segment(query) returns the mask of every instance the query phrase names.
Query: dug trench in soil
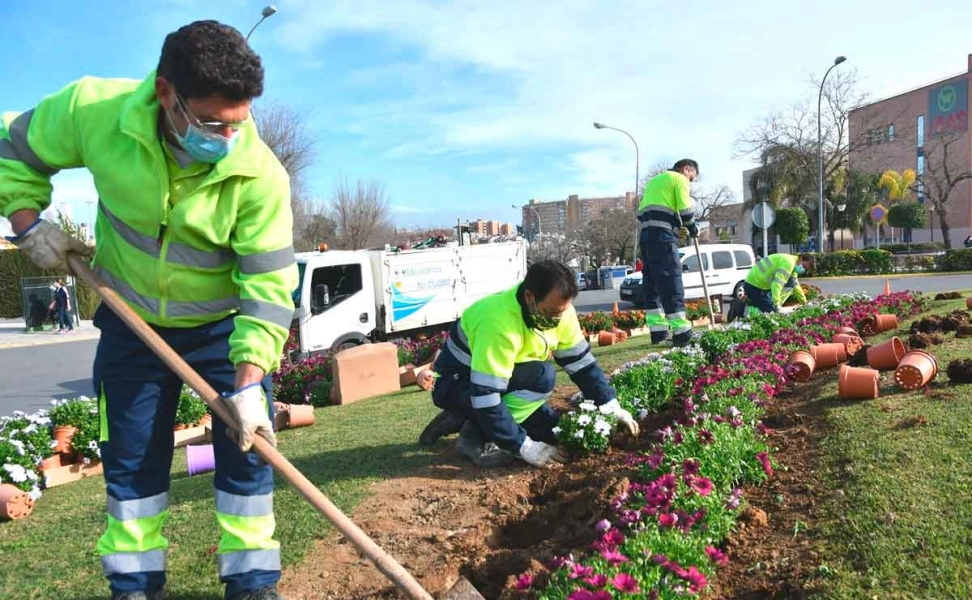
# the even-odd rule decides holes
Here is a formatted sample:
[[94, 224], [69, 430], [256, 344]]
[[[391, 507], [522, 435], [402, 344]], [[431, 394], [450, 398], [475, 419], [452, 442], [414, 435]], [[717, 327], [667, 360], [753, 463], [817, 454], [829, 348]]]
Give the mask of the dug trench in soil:
[[709, 598], [751, 600], [802, 599], [814, 594], [812, 574], [821, 561], [811, 537], [817, 514], [817, 470], [820, 459], [820, 441], [825, 433], [825, 403], [818, 399], [819, 392], [826, 382], [820, 377], [807, 384], [800, 384], [778, 396], [767, 405], [763, 423], [772, 429], [770, 445], [778, 449], [772, 454], [778, 466], [770, 480], [762, 486], [745, 486], [743, 496], [747, 504], [736, 531], [730, 536], [725, 545], [730, 561], [729, 565], [718, 570]]
[[[379, 482], [370, 490], [371, 494], [353, 512], [351, 518], [382, 547], [403, 564], [436, 597], [449, 588], [460, 575], [468, 578], [487, 599], [524, 597], [511, 591], [516, 576], [527, 571], [542, 572], [542, 564], [555, 556], [586, 551], [595, 538], [595, 523], [609, 514], [609, 502], [626, 488], [632, 469], [624, 465], [628, 452], [648, 448], [654, 442], [650, 433], [675, 419], [672, 411], [653, 415], [641, 425], [645, 433], [636, 441], [621, 437], [621, 447], [612, 448], [606, 455], [588, 457], [560, 466], [539, 470], [520, 463], [510, 468], [482, 470], [454, 451], [454, 437], [435, 447], [440, 456], [436, 463], [411, 475]], [[284, 572], [280, 591], [293, 600], [352, 600], [405, 598], [345, 540], [336, 535], [318, 542], [302, 561]], [[559, 388], [551, 403], [560, 410], [569, 409], [570, 387]]]
[[950, 381], [954, 384], [963, 384], [972, 383], [972, 359], [959, 359], [951, 361], [947, 368], [947, 374]]

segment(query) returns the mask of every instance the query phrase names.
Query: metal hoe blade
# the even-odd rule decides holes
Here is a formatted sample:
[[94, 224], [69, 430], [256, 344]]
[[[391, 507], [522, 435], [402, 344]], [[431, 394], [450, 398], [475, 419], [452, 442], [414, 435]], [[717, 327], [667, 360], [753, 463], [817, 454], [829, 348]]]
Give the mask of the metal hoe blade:
[[440, 600], [486, 600], [465, 577], [460, 577], [458, 581], [448, 590], [441, 596]]

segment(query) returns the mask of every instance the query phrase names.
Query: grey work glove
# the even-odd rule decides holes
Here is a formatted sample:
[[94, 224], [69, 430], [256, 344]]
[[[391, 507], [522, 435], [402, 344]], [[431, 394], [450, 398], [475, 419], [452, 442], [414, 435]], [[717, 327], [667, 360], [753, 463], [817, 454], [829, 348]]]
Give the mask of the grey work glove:
[[566, 458], [562, 451], [554, 445], [549, 444], [532, 440], [530, 437], [526, 437], [519, 450], [520, 457], [525, 461], [533, 466], [542, 467], [555, 462], [565, 462]]
[[628, 431], [634, 437], [638, 437], [640, 430], [639, 425], [630, 412], [624, 409], [620, 404], [616, 398], [598, 407], [602, 414], [614, 416]]
[[271, 445], [276, 446], [277, 442], [269, 416], [266, 396], [260, 383], [254, 383], [237, 390], [231, 394], [223, 394], [222, 399], [232, 415], [235, 422], [226, 424], [235, 430], [235, 434], [230, 435], [244, 453], [251, 449], [255, 435], [263, 436]]
[[39, 219], [18, 236], [6, 238], [24, 252], [32, 262], [43, 269], [65, 272], [71, 272], [67, 262], [67, 254], [71, 253], [79, 255], [89, 259], [93, 252], [92, 248], [73, 238], [57, 226], [43, 219]]

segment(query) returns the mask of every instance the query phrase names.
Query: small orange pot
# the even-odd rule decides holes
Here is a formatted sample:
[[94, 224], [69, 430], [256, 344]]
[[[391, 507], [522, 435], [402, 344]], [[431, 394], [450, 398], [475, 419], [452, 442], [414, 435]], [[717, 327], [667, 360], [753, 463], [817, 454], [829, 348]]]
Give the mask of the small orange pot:
[[864, 342], [860, 337], [855, 334], [854, 335], [841, 333], [834, 336], [832, 340], [833, 343], [839, 343], [844, 344], [846, 353], [849, 356], [855, 354], [864, 346]]
[[178, 431], [184, 430], [188, 428], [188, 425], [180, 423], [176, 423], [173, 430]]
[[289, 420], [288, 424], [290, 428], [309, 426], [315, 424], [315, 418], [314, 407], [311, 405], [290, 405]]
[[835, 367], [842, 362], [847, 362], [847, 353], [845, 345], [841, 343], [828, 343], [811, 346], [809, 350], [815, 361], [817, 369], [823, 369]]
[[207, 427], [212, 424], [212, 414], [207, 413], [198, 421], [197, 426]]
[[836, 330], [838, 334], [845, 334], [855, 336], [859, 336], [858, 332], [853, 328], [844, 326], [846, 327], [840, 327]]
[[871, 368], [879, 370], [892, 370], [896, 369], [902, 358], [906, 353], [906, 349], [902, 341], [898, 337], [894, 337], [887, 341], [869, 348], [867, 352], [867, 360]]
[[810, 380], [816, 367], [816, 361], [811, 353], [803, 350], [798, 350], [791, 355], [790, 360], [790, 364], [793, 368], [794, 373], [790, 376], [795, 380], [804, 382]]
[[34, 501], [29, 494], [21, 490], [12, 484], [0, 484], [0, 520], [14, 520], [24, 518], [30, 515], [34, 505]]
[[968, 309], [971, 310], [972, 310], [972, 296], [966, 298], [966, 304]]
[[877, 398], [879, 394], [879, 372], [872, 369], [852, 367], [843, 364], [839, 369], [838, 388], [838, 394], [840, 399], [870, 399]]
[[274, 402], [274, 422], [275, 430], [279, 431], [287, 428], [289, 423], [291, 405], [279, 402]]
[[419, 373], [416, 380], [417, 385], [422, 389], [428, 391], [433, 389], [435, 382], [435, 372], [431, 370], [427, 369]]
[[39, 470], [42, 472], [52, 469], [58, 468], [64, 465], [61, 454], [55, 454], [50, 457], [45, 459], [40, 463]]
[[934, 356], [923, 350], [911, 350], [902, 358], [895, 372], [895, 381], [898, 386], [906, 390], [916, 390], [926, 385], [938, 374], [938, 363]]
[[598, 334], [598, 346], [610, 346], [614, 344], [616, 340], [615, 335], [611, 332], [605, 331]]
[[72, 439], [78, 431], [77, 427], [69, 426], [58, 426], [54, 428], [52, 436], [57, 443], [54, 448], [54, 452], [67, 455], [73, 453]]
[[627, 340], [628, 336], [626, 332], [618, 328], [614, 328], [611, 333], [615, 335], [616, 343], [622, 343]]
[[892, 314], [880, 314], [876, 315], [878, 330], [879, 332], [890, 331], [898, 328], [898, 319], [896, 315]]
[[861, 320], [858, 326], [859, 331], [865, 336], [875, 335], [881, 332], [895, 330], [898, 326], [898, 320], [896, 315], [890, 314], [878, 314], [871, 317], [867, 317]]

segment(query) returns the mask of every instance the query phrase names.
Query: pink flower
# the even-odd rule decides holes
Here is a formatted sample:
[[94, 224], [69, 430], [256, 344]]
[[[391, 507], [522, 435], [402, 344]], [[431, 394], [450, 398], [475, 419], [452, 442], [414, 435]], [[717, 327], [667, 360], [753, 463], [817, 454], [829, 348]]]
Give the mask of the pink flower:
[[567, 596], [567, 600], [593, 600], [594, 596], [592, 592], [588, 590], [584, 589], [578, 589]]
[[763, 452], [757, 453], [756, 458], [761, 464], [766, 475], [771, 477], [773, 475], [773, 471], [771, 463], [767, 452]]
[[593, 568], [584, 566], [578, 563], [572, 565], [570, 573], [568, 575], [569, 579], [582, 579], [591, 576], [593, 573]]
[[618, 529], [613, 529], [604, 534], [602, 540], [607, 544], [613, 546], [619, 546], [625, 542], [625, 536]]
[[698, 436], [699, 442], [705, 445], [709, 444], [714, 442], [714, 438], [713, 434], [709, 431], [705, 429], [698, 429]]
[[618, 573], [611, 581], [613, 587], [625, 594], [632, 594], [639, 593], [640, 589], [637, 580], [627, 573]]
[[603, 519], [596, 524], [595, 528], [597, 532], [602, 533], [610, 529], [612, 526], [610, 521], [606, 519]]
[[524, 591], [529, 589], [532, 587], [534, 578], [532, 574], [524, 573], [519, 576], [516, 581], [514, 588], [519, 591]]
[[704, 549], [706, 554], [717, 566], [726, 566], [729, 561], [727, 554], [712, 546], [708, 546]]
[[628, 562], [628, 558], [622, 554], [616, 549], [609, 550], [602, 550], [600, 553], [601, 557], [605, 559], [610, 565], [615, 566], [623, 563]]
[[596, 574], [583, 580], [588, 585], [594, 588], [602, 588], [606, 586], [608, 581], [607, 576], [603, 574]]
[[546, 563], [547, 568], [552, 571], [557, 570], [566, 565], [573, 565], [572, 558], [568, 556], [555, 556]]
[[699, 593], [703, 591], [707, 585], [707, 579], [695, 566], [691, 566], [687, 571], [686, 575], [682, 578], [689, 582], [690, 586], [690, 590], [696, 593]]
[[668, 528], [673, 527], [677, 524], [678, 518], [675, 514], [671, 513], [663, 513], [658, 515], [659, 525], [664, 528]]
[[704, 497], [709, 495], [713, 489], [713, 485], [710, 479], [702, 477], [693, 480], [690, 487], [699, 494]]
[[701, 467], [701, 462], [697, 459], [687, 459], [682, 463], [683, 473], [686, 476], [692, 476], [696, 475], [699, 471]]

